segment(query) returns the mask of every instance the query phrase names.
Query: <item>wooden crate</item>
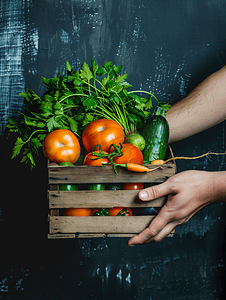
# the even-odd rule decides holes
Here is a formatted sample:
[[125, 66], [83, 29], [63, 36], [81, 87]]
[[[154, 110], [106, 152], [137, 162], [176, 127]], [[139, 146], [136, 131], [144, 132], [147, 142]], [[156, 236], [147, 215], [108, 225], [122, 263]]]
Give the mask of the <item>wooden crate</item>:
[[[175, 162], [160, 166], [162, 168], [148, 173], [138, 173], [129, 171], [124, 168], [117, 167], [117, 175], [115, 175], [112, 166], [89, 166], [79, 165], [67, 167], [58, 165], [54, 163], [48, 163], [48, 172], [49, 188], [48, 192], [49, 208], [49, 214], [48, 218], [49, 224], [49, 228], [48, 239], [68, 238], [103, 237], [130, 237], [144, 230], [155, 216], [150, 215], [125, 217], [117, 216], [86, 216], [88, 217], [65, 216], [60, 213], [63, 209], [87, 207], [92, 208], [108, 208], [116, 206], [135, 208], [158, 207], [162, 207], [166, 201], [165, 197], [160, 198], [153, 201], [142, 202], [138, 198], [138, 191], [130, 190], [120, 190], [114, 191], [110, 190], [96, 191], [85, 190], [71, 191], [59, 191], [58, 184], [79, 184], [81, 185], [95, 183], [126, 183], [131, 182], [154, 183], [161, 183], [176, 173], [176, 165]], [[167, 157], [174, 156], [169, 146]], [[145, 165], [152, 169], [157, 166], [149, 165]]]

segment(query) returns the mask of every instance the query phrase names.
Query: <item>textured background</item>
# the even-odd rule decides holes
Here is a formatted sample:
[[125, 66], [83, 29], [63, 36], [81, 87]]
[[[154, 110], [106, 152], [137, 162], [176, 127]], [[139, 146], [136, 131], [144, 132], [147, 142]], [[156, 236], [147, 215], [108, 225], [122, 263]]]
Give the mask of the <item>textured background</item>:
[[[168, 0], [120, 0], [0, 0], [0, 135], [4, 130], [9, 116], [15, 118], [19, 117], [16, 111], [23, 111], [23, 98], [17, 95], [28, 87], [41, 96], [45, 90], [40, 76], [51, 77], [64, 72], [67, 59], [75, 70], [85, 61], [89, 64], [92, 58], [100, 65], [108, 61], [123, 65], [123, 73], [128, 73], [128, 81], [136, 89], [145, 89], [155, 94], [159, 100], [176, 102], [182, 98], [207, 76], [222, 67], [226, 61], [226, 3], [222, 0]], [[226, 209], [224, 204], [211, 205], [199, 212], [186, 224], [178, 228], [173, 238], [168, 238], [160, 243], [131, 248], [127, 247], [125, 238], [104, 239], [58, 240], [47, 240], [46, 163], [44, 157], [40, 156], [38, 166], [32, 173], [25, 167], [20, 165], [19, 159], [10, 160], [13, 140], [1, 138], [0, 169], [1, 173], [0, 222], [1, 235], [0, 246], [0, 299], [42, 299], [85, 299], [113, 299], [168, 300], [195, 299], [212, 300], [225, 299], [224, 289], [225, 281], [225, 221]], [[225, 122], [202, 133], [172, 145], [175, 156], [195, 156], [211, 150], [218, 152], [225, 152]], [[204, 159], [193, 161], [178, 161], [178, 172], [188, 169], [216, 171], [225, 169], [225, 157], [216, 155], [212, 160]]]

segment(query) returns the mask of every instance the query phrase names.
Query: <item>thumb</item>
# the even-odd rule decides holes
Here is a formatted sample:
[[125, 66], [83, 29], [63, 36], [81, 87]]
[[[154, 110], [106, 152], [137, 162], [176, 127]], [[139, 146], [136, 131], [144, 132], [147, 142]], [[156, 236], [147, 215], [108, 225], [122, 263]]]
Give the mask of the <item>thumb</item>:
[[172, 192], [170, 186], [167, 181], [166, 182], [159, 184], [155, 186], [144, 189], [139, 192], [138, 196], [140, 199], [141, 200], [145, 201], [152, 200], [165, 196], [171, 193]]

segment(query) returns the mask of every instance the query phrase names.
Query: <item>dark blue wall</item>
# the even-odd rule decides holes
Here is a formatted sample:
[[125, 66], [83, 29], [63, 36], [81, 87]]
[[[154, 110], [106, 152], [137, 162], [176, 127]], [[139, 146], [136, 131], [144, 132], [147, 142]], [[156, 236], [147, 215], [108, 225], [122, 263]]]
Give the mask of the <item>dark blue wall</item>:
[[[159, 100], [176, 102], [182, 98], [207, 76], [222, 67], [226, 62], [226, 3], [222, 0], [168, 0], [114, 0], [0, 0], [0, 134], [4, 131], [8, 116], [17, 118], [15, 111], [23, 111], [23, 99], [17, 94], [28, 88], [33, 90], [41, 96], [44, 91], [40, 76], [51, 77], [64, 72], [66, 59], [76, 69], [85, 61], [89, 64], [92, 58], [100, 65], [108, 61], [123, 65], [123, 72], [128, 74], [128, 80], [135, 89], [145, 89], [155, 94]], [[39, 157], [38, 167], [31, 173], [16, 160], [10, 161], [13, 140], [1, 138], [1, 203], [0, 218], [1, 240], [0, 299], [56, 299], [110, 299], [169, 300], [194, 299], [213, 300], [224, 299], [225, 271], [225, 231], [226, 209], [224, 204], [211, 205], [198, 213], [186, 224], [177, 229], [173, 238], [168, 238], [158, 244], [152, 244], [131, 248], [126, 247], [126, 238], [65, 240], [47, 240], [46, 162], [43, 156]], [[211, 150], [218, 152], [225, 152], [225, 122], [197, 135], [172, 145], [175, 156], [196, 156]], [[216, 171], [225, 169], [225, 156], [215, 156], [212, 160], [178, 161], [178, 172], [189, 169]]]

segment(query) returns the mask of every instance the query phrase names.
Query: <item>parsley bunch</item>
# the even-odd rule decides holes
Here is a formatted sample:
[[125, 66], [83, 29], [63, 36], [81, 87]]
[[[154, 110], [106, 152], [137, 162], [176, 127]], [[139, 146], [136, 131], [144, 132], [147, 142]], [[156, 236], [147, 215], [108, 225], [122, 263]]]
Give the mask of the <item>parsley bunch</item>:
[[[74, 71], [68, 61], [66, 61], [66, 76], [59, 73], [57, 77], [53, 77], [49, 79], [42, 77], [42, 81], [46, 86], [46, 91], [41, 98], [31, 90], [28, 89], [20, 94], [24, 99], [25, 108], [23, 112], [19, 112], [21, 116], [19, 121], [10, 118], [6, 128], [9, 133], [13, 132], [18, 134], [13, 150], [12, 159], [22, 152], [22, 163], [28, 164], [31, 169], [35, 166], [34, 155], [37, 155], [39, 150], [46, 135], [50, 132], [57, 129], [69, 129], [79, 138], [87, 125], [97, 119], [105, 118], [117, 121], [122, 127], [126, 134], [133, 132], [143, 126], [151, 113], [152, 103], [152, 96], [166, 111], [171, 106], [167, 103], [159, 103], [158, 99], [151, 93], [144, 91], [130, 91], [127, 89], [133, 87], [126, 80], [128, 74], [119, 75], [123, 66], [116, 66], [109, 62], [107, 62], [100, 68], [92, 59], [90, 67], [85, 61], [81, 66], [80, 70]], [[149, 98], [144, 98], [137, 95], [137, 93], [145, 93]]]

